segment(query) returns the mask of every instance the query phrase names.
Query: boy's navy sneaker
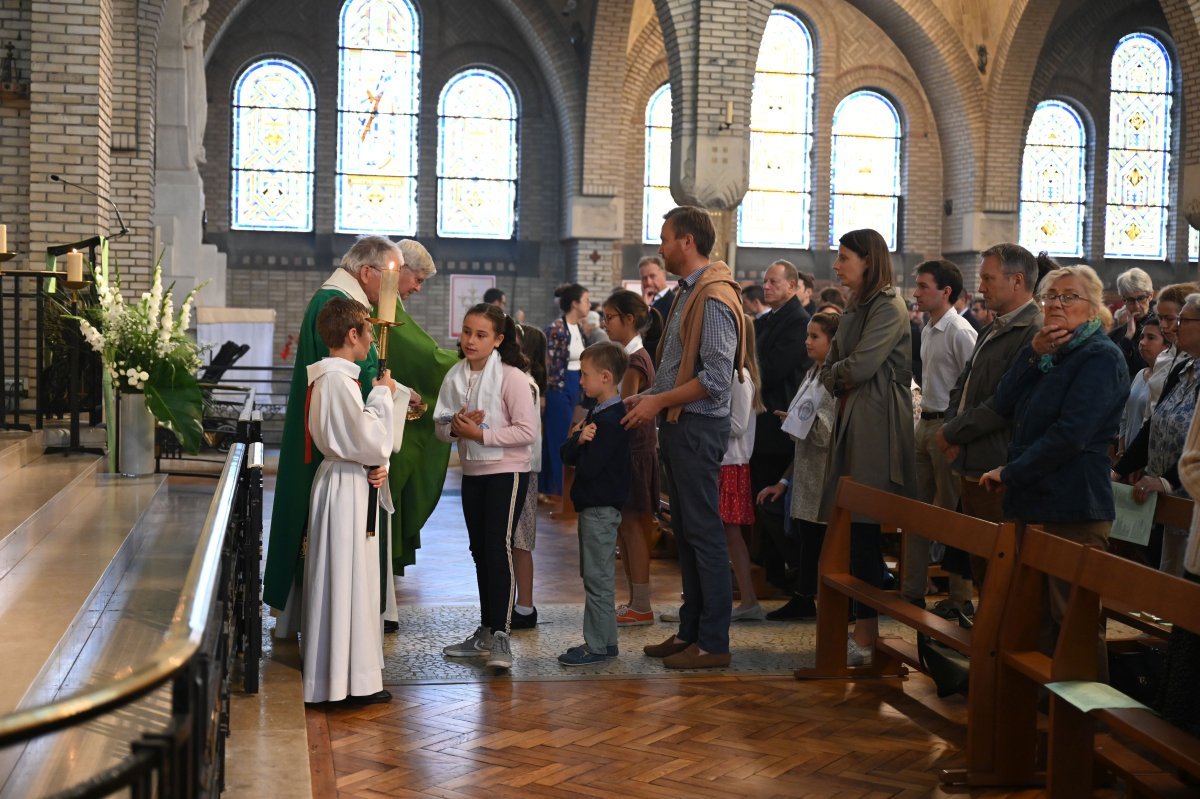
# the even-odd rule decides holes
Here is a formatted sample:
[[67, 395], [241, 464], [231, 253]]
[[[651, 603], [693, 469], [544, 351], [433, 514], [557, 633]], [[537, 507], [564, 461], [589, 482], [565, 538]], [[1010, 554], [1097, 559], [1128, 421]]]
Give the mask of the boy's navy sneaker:
[[597, 664], [618, 656], [618, 645], [609, 645], [606, 649], [606, 654], [602, 655], [591, 652], [584, 643], [570, 648], [564, 653], [558, 656], [559, 664], [566, 666], [576, 666]]

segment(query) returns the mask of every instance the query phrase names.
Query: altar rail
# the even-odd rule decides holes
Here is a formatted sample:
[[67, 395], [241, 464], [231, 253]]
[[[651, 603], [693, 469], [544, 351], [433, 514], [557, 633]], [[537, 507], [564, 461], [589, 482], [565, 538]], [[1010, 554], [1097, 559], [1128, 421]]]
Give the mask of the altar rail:
[[64, 699], [0, 717], [0, 747], [18, 745], [70, 727], [74, 727], [127, 706], [164, 685], [170, 684], [172, 715], [164, 730], [145, 733], [122, 761], [90, 779], [60, 793], [59, 797], [101, 797], [128, 790], [131, 797], [213, 797], [223, 791], [225, 740], [229, 734], [230, 682], [236, 661], [241, 654], [244, 691], [258, 692], [262, 629], [259, 568], [262, 536], [263, 444], [241, 440], [231, 446], [175, 611], [172, 624], [156, 652], [145, 663], [133, 664], [129, 675]]

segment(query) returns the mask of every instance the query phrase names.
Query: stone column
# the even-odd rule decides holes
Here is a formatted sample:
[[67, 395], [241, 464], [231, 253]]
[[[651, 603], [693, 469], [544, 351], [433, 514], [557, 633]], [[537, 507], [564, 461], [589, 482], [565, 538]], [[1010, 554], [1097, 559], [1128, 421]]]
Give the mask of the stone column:
[[204, 191], [198, 168], [203, 159], [203, 125], [196, 123], [207, 119], [207, 102], [203, 57], [204, 14], [209, 0], [167, 0], [159, 36], [156, 129], [156, 166], [154, 222], [163, 256], [164, 281], [174, 280], [180, 297], [196, 285], [208, 281], [200, 296], [200, 305], [221, 306], [226, 305], [225, 256], [213, 245], [202, 243], [202, 219], [205, 207]]
[[702, 207], [712, 212], [718, 235], [714, 258], [731, 259], [736, 249], [736, 210], [748, 188], [751, 99], [759, 44], [773, 4], [766, 0], [655, 0], [668, 57], [672, 89], [672, 194], [677, 202]]

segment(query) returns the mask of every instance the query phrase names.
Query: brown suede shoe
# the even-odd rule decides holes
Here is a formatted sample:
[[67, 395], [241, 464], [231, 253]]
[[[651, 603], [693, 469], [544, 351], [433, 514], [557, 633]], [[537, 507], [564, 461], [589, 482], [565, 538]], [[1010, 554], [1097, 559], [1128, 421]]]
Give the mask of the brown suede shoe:
[[643, 648], [644, 653], [648, 656], [656, 658], [664, 658], [681, 652], [693, 645], [688, 643], [677, 643], [673, 634], [662, 643], [654, 645], [648, 645]]
[[731, 653], [706, 653], [702, 654], [696, 644], [691, 644], [684, 650], [663, 659], [663, 666], [672, 669], [695, 669], [726, 668], [731, 664]]

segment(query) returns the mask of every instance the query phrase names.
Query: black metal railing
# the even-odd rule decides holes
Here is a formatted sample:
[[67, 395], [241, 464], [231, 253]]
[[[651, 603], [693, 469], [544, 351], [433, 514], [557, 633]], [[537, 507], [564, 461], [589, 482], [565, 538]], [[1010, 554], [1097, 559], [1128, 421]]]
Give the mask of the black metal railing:
[[240, 658], [244, 691], [258, 692], [262, 628], [259, 566], [262, 546], [263, 452], [259, 424], [250, 407], [239, 424], [238, 439], [230, 448], [168, 632], [155, 653], [142, 664], [132, 664], [128, 675], [71, 697], [0, 717], [0, 748], [18, 745], [86, 722], [127, 706], [169, 683], [172, 711], [165, 729], [144, 733], [122, 761], [82, 783], [60, 792], [57, 797], [103, 797], [122, 791], [136, 799], [218, 796], [224, 786], [225, 741], [230, 733], [230, 682]]

